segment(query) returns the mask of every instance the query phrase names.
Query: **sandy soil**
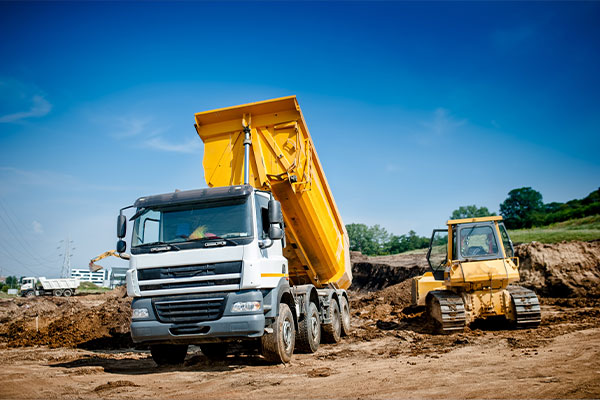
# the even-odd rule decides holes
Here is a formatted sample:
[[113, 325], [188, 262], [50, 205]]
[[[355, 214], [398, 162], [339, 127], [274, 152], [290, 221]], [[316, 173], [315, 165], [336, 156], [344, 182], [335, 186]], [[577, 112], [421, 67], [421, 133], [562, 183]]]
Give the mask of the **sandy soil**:
[[537, 330], [506, 331], [485, 327], [450, 336], [434, 336], [407, 329], [379, 329], [375, 335], [370, 335], [371, 324], [376, 327], [378, 322], [355, 317], [355, 333], [337, 345], [324, 345], [313, 355], [296, 354], [291, 364], [270, 366], [255, 354], [230, 355], [225, 362], [210, 363], [197, 348], [191, 348], [184, 366], [157, 368], [147, 351], [121, 350], [103, 351], [46, 347], [4, 348], [0, 353], [1, 373], [0, 398], [54, 399], [59, 398], [106, 398], [125, 399], [146, 397], [179, 399], [194, 398], [485, 398], [600, 398], [600, 319], [597, 306], [569, 304], [569, 300], [560, 300], [544, 306], [544, 322]]
[[[533, 271], [523, 282], [542, 292], [542, 324], [536, 330], [509, 330], [501, 320], [473, 324], [462, 333], [447, 335], [432, 335], [422, 309], [410, 307], [410, 282], [406, 277], [421, 269], [422, 256], [379, 258], [354, 257], [355, 267], [360, 267], [363, 285], [351, 292], [353, 334], [336, 345], [322, 345], [315, 355], [296, 354], [289, 365], [269, 365], [251, 348], [237, 348], [223, 362], [210, 362], [197, 347], [191, 347], [184, 365], [179, 367], [157, 367], [146, 349], [132, 347], [128, 334], [129, 302], [122, 289], [102, 295], [69, 298], [6, 299], [0, 300], [0, 399], [112, 398], [116, 399], [159, 398], [179, 399], [198, 398], [585, 398], [600, 398], [600, 299], [595, 294], [597, 289], [581, 283], [584, 276], [589, 284], [599, 274], [600, 264], [588, 261], [598, 255], [597, 247], [561, 244], [547, 250], [535, 244], [523, 250], [523, 271]], [[560, 267], [565, 260], [563, 248], [573, 252], [580, 248], [588, 255], [568, 267]], [[570, 297], [546, 297], [557, 284], [561, 278]]]

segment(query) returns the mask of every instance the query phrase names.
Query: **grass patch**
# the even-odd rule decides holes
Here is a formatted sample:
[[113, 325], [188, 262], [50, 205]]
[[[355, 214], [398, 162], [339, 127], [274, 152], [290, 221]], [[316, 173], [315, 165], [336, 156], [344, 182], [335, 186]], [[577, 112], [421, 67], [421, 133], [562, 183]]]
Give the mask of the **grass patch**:
[[112, 289], [98, 286], [91, 282], [81, 282], [81, 283], [77, 290], [78, 293], [101, 293], [106, 292], [111, 290]]
[[562, 241], [570, 241], [574, 240], [587, 241], [600, 239], [600, 214], [587, 217], [565, 221], [542, 227], [537, 227], [529, 229], [511, 230], [509, 234], [514, 243], [525, 243], [535, 241], [546, 243], [554, 243]]

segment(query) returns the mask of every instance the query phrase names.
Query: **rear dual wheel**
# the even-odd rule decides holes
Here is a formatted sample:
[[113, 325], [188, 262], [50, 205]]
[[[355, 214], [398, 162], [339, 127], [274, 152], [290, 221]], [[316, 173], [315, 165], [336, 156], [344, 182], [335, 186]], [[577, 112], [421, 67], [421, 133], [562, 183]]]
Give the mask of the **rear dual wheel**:
[[308, 312], [305, 316], [304, 319], [298, 322], [298, 331], [296, 339], [297, 339], [296, 347], [299, 352], [306, 353], [312, 353], [316, 352], [320, 344], [321, 336], [321, 328], [318, 309], [315, 303], [311, 302], [308, 308]]
[[346, 297], [342, 296], [341, 299], [341, 330], [342, 336], [346, 336], [350, 335], [351, 329], [351, 324], [350, 309], [348, 301]]
[[331, 299], [328, 311], [328, 318], [331, 322], [328, 324], [324, 324], [323, 327], [322, 337], [324, 343], [338, 343], [341, 339], [342, 328], [342, 324], [339, 304], [336, 299]]
[[227, 354], [228, 344], [226, 343], [205, 343], [199, 345], [203, 354], [211, 360], [216, 361], [225, 359]]
[[159, 345], [154, 345], [150, 346], [152, 358], [158, 366], [171, 365], [179, 365], [183, 363], [185, 359], [187, 353], [188, 345], [182, 345], [163, 344]]

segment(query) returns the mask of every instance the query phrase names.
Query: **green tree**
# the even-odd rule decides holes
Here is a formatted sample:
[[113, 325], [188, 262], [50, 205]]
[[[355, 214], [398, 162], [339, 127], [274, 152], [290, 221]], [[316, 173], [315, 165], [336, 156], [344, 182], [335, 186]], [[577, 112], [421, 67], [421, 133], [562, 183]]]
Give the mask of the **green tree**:
[[489, 211], [487, 207], [478, 207], [475, 205], [469, 205], [467, 206], [461, 206], [456, 210], [453, 211], [450, 219], [458, 219], [471, 218], [491, 216], [494, 215]]
[[506, 226], [511, 229], [528, 228], [533, 226], [536, 222], [541, 221], [541, 214], [543, 211], [543, 206], [542, 195], [538, 192], [530, 187], [524, 187], [522, 188], [514, 189], [509, 192], [506, 200], [500, 204], [500, 214], [503, 216]]
[[378, 225], [370, 227], [364, 224], [357, 224], [353, 223], [346, 226], [350, 242], [350, 250], [355, 251], [359, 251], [366, 255], [379, 255], [386, 254], [387, 243], [389, 242], [390, 235], [386, 230]]
[[5, 283], [11, 288], [18, 288], [18, 278], [15, 276], [8, 276], [6, 279]]

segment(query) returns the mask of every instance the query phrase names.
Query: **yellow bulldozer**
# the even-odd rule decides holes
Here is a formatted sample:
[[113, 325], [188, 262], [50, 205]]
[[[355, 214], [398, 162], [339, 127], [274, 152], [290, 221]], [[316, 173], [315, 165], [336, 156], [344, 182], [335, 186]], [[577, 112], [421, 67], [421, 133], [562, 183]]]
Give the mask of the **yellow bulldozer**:
[[416, 306], [426, 306], [426, 313], [441, 333], [450, 333], [463, 330], [465, 326], [478, 319], [486, 319], [492, 317], [504, 317], [511, 326], [519, 328], [536, 328], [542, 320], [539, 301], [535, 293], [529, 289], [511, 284], [519, 281], [519, 258], [514, 256], [514, 248], [500, 216], [447, 220], [447, 229], [437, 229], [432, 232], [427, 258], [431, 271], [412, 279], [412, 303]]

